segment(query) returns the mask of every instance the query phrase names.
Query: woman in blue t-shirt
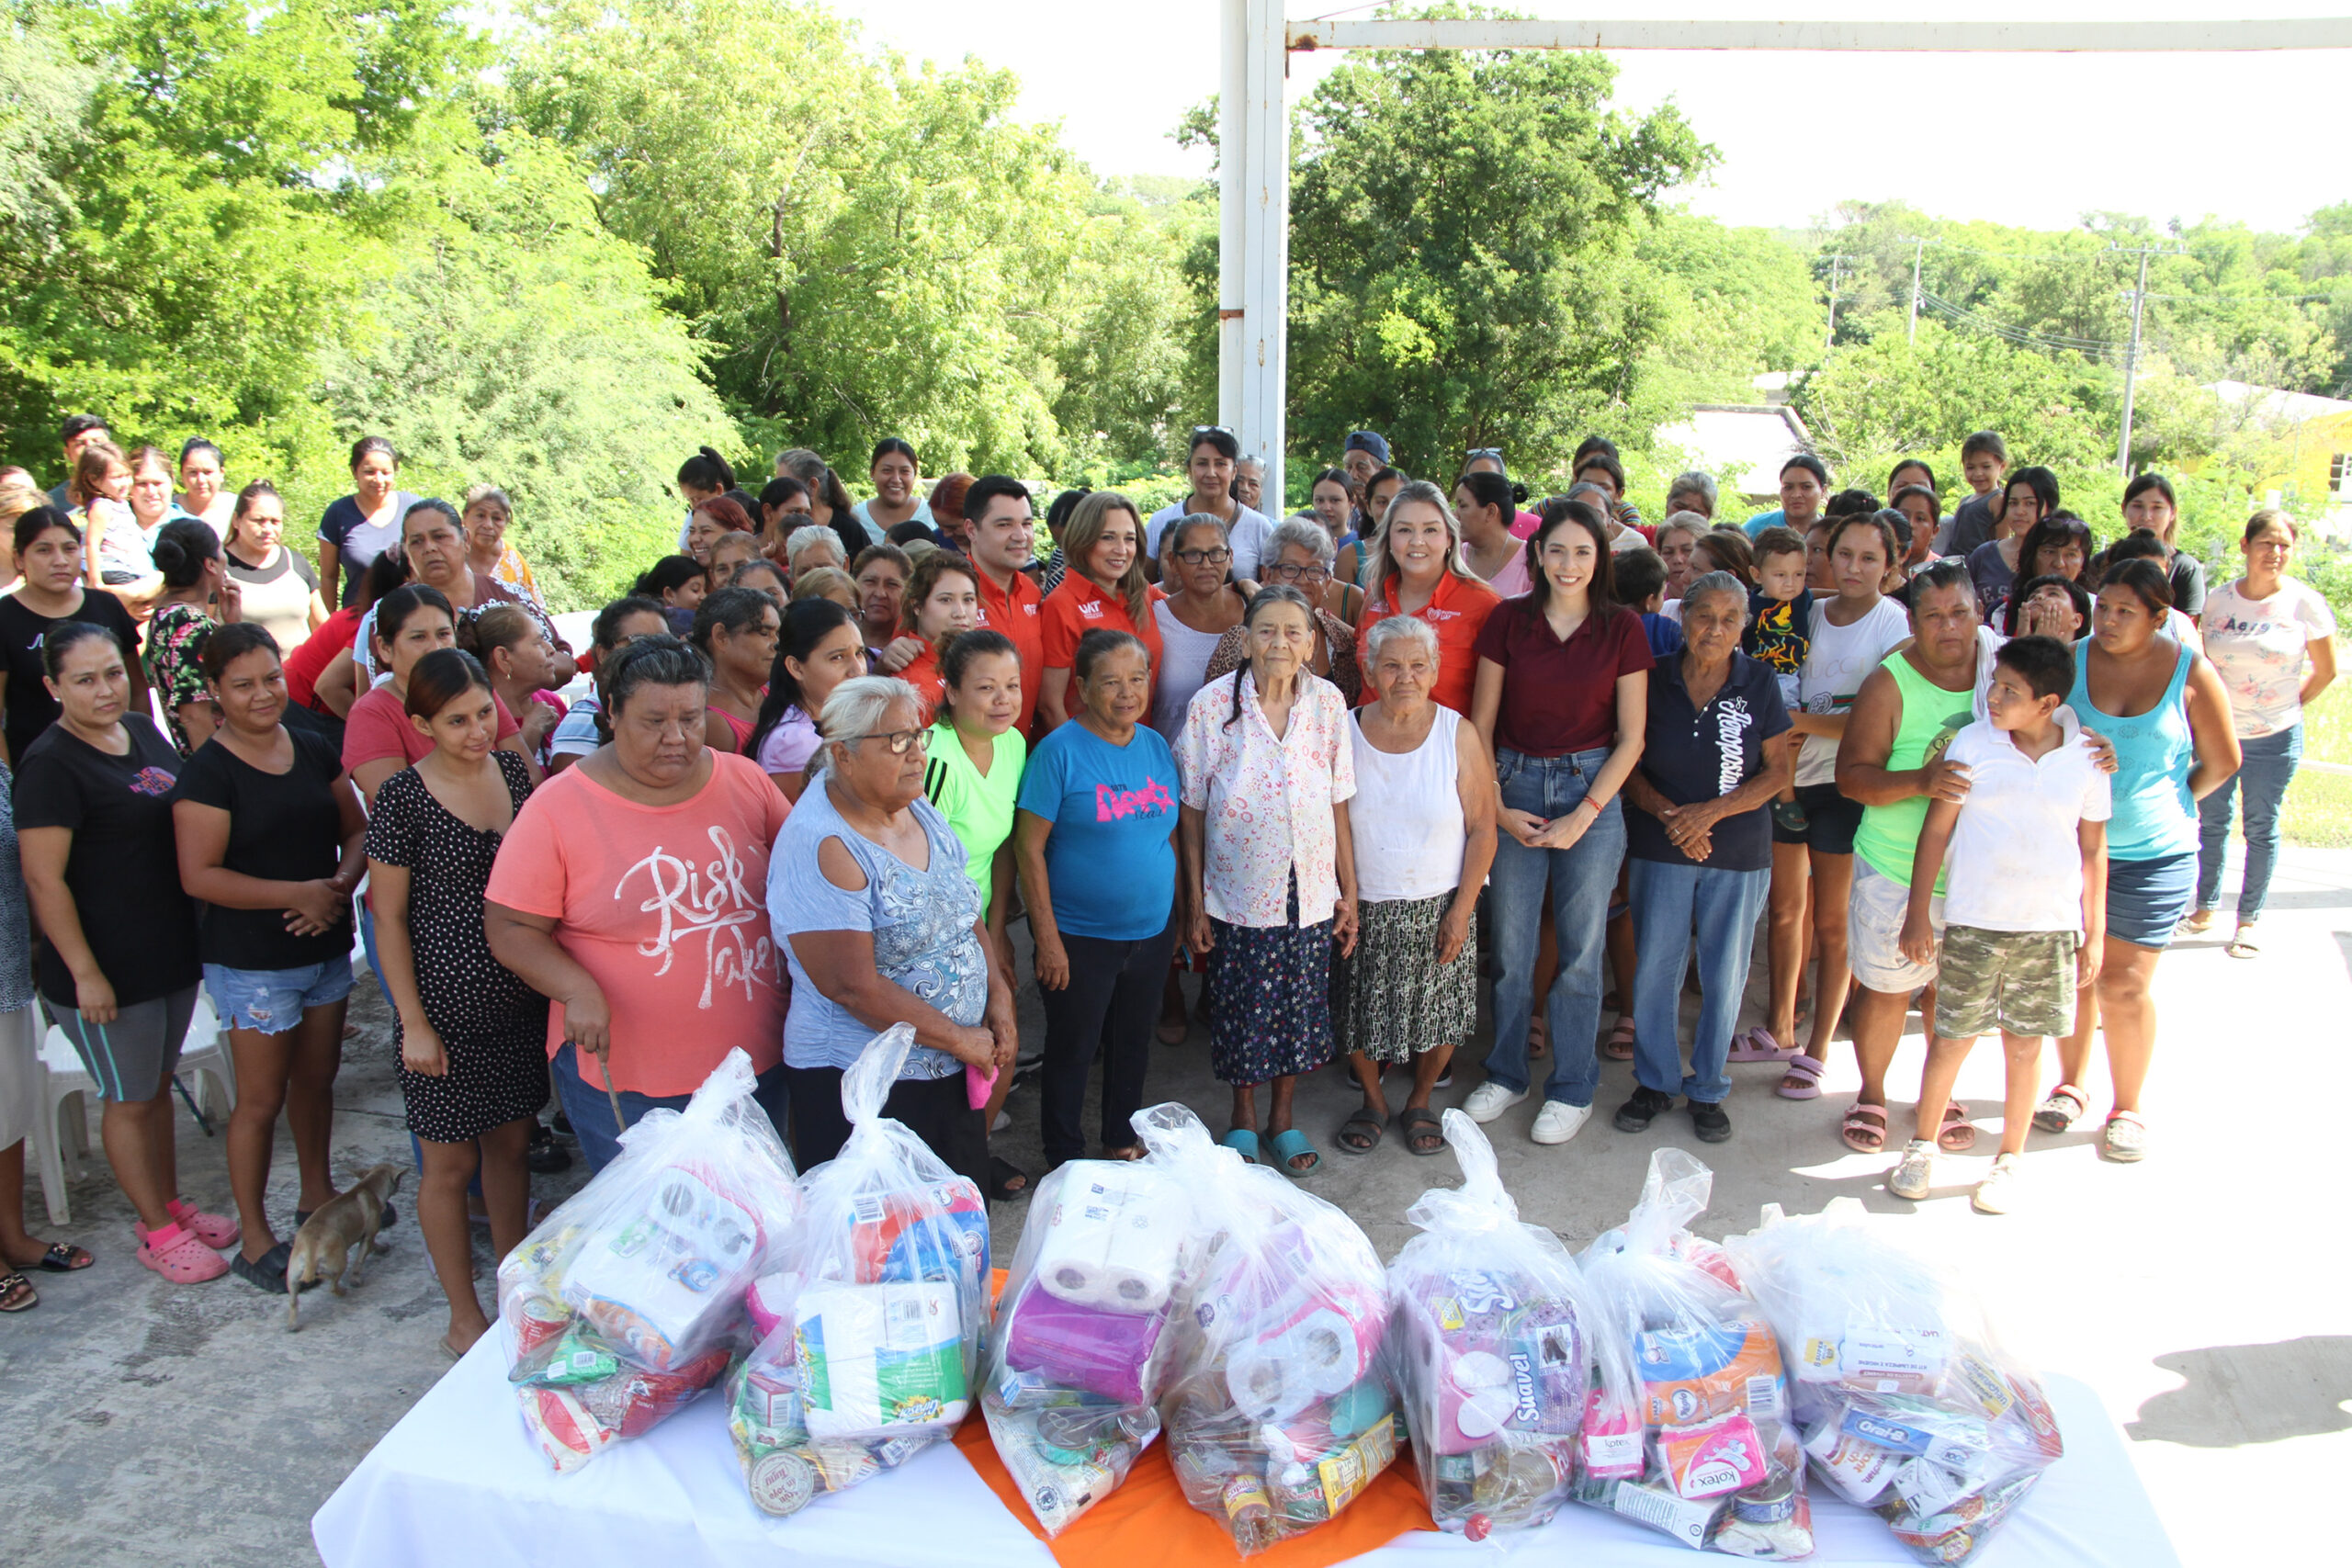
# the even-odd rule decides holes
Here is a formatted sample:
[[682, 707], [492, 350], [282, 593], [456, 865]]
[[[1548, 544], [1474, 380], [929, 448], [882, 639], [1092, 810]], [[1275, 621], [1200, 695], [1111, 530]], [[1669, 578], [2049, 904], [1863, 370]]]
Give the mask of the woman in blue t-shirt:
[[1049, 1168], [1084, 1155], [1081, 1117], [1097, 1043], [1104, 1045], [1102, 1126], [1105, 1158], [1140, 1156], [1129, 1118], [1142, 1107], [1149, 1043], [1174, 941], [1175, 831], [1180, 782], [1172, 751], [1160, 734], [1142, 723], [1149, 711], [1151, 675], [1147, 649], [1133, 634], [1105, 628], [1086, 633], [1076, 649], [1072, 668], [1080, 711], [1040, 741], [1022, 779], [1015, 831], [1016, 861], [1030, 917], [1046, 1026], [1041, 1093], [1044, 1148]]
[[349, 452], [355, 491], [329, 504], [317, 529], [321, 591], [334, 596], [341, 583], [339, 604], [354, 603], [368, 567], [379, 554], [399, 546], [406, 513], [420, 498], [397, 488], [398, 455], [390, 439], [370, 435], [356, 441]]

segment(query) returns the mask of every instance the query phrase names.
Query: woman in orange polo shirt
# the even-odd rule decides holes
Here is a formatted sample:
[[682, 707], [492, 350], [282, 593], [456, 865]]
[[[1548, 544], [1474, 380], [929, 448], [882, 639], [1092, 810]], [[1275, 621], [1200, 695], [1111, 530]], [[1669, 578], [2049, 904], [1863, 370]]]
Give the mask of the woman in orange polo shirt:
[[1135, 502], [1115, 491], [1088, 492], [1074, 510], [1061, 541], [1069, 570], [1042, 606], [1044, 652], [1042, 687], [1037, 707], [1040, 736], [1071, 717], [1069, 699], [1077, 643], [1089, 631], [1103, 628], [1130, 632], [1145, 644], [1155, 685], [1162, 658], [1162, 639], [1151, 602], [1165, 595], [1147, 582], [1142, 565], [1143, 522]]
[[1470, 570], [1463, 556], [1460, 525], [1437, 485], [1415, 480], [1401, 487], [1390, 503], [1378, 542], [1373, 547], [1371, 581], [1379, 585], [1358, 618], [1358, 667], [1368, 668], [1370, 629], [1383, 618], [1401, 614], [1426, 622], [1436, 634], [1440, 648], [1439, 671], [1432, 698], [1441, 705], [1466, 716], [1470, 710], [1476, 669], [1473, 649], [1489, 614], [1502, 602], [1500, 595]]

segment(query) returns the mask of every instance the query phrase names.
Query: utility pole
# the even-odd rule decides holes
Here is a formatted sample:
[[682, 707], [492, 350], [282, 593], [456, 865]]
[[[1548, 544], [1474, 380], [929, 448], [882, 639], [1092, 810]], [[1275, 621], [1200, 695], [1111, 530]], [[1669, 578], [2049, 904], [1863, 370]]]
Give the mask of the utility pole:
[[2120, 471], [2128, 477], [2130, 470], [2131, 443], [2133, 421], [2134, 385], [2142, 339], [2143, 318], [2146, 289], [2148, 262], [2152, 247], [2138, 248], [2138, 276], [2132, 298], [2132, 334], [2126, 360], [2118, 462]]
[[1825, 337], [1825, 357], [1834, 345], [1836, 313], [1838, 305], [1841, 266], [1849, 258], [1841, 254], [1833, 254], [1829, 258], [1832, 268], [1827, 325]]
[[1915, 258], [1906, 331], [1906, 343], [1916, 344], [1916, 331], [1920, 296], [1921, 270], [1924, 244], [1924, 238], [1915, 238]]

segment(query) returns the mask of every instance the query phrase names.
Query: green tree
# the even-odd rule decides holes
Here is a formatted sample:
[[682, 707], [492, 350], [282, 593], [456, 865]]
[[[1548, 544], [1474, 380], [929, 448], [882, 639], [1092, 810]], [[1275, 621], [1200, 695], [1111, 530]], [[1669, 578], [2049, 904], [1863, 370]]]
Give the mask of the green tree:
[[727, 425], [723, 405], [701, 377], [703, 352], [680, 320], [662, 311], [643, 252], [602, 229], [587, 188], [568, 153], [516, 130], [498, 137], [492, 160], [460, 155], [405, 172], [413, 195], [409, 221], [390, 245], [392, 265], [363, 291], [350, 332], [320, 358], [318, 395], [340, 430], [392, 432], [403, 456], [403, 485], [455, 500], [470, 482], [495, 482], [514, 498], [515, 540], [556, 608], [586, 608], [619, 593], [645, 563], [673, 548], [679, 515], [667, 492], [679, 456], [718, 435]]
[[1530, 471], [1563, 462], [1582, 434], [1598, 428], [1638, 444], [1669, 408], [1646, 382], [1645, 361], [1673, 322], [1672, 281], [1640, 263], [1634, 249], [1667, 192], [1707, 167], [1713, 156], [1671, 106], [1637, 119], [1608, 109], [1615, 66], [1599, 53], [1385, 52], [1350, 61], [1328, 76], [1300, 110], [1302, 142], [1295, 161], [1291, 261], [1291, 446], [1304, 462], [1330, 455], [1350, 426], [1381, 427], [1408, 469], [1442, 472], [1469, 446], [1500, 446]]

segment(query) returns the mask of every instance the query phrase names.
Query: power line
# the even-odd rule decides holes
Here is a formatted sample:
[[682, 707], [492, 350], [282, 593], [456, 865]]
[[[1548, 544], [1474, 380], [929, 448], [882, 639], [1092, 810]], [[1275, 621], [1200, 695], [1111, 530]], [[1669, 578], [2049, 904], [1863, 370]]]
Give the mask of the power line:
[[2023, 346], [2037, 347], [2057, 352], [2070, 351], [2088, 355], [2103, 355], [2121, 349], [2126, 345], [2114, 341], [2077, 336], [2072, 334], [2041, 333], [2001, 322], [1943, 298], [1922, 288], [1919, 301], [1932, 310], [1960, 323]]

